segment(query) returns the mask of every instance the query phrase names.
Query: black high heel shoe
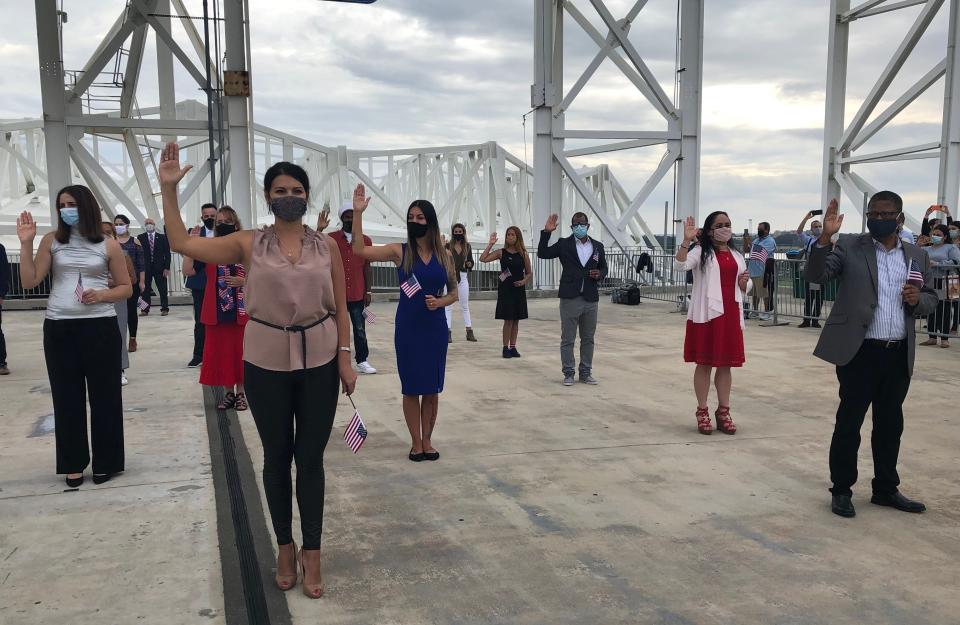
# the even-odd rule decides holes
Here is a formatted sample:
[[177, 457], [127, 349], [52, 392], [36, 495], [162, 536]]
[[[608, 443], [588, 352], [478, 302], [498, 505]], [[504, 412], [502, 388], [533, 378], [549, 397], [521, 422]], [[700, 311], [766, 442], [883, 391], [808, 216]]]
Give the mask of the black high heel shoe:
[[77, 488], [83, 484], [84, 480], [84, 476], [81, 474], [80, 478], [72, 478], [66, 477], [65, 480], [66, 485], [71, 488]]
[[104, 483], [108, 481], [112, 478], [114, 474], [108, 474], [101, 474], [100, 475], [96, 474], [93, 475], [93, 482], [98, 485]]

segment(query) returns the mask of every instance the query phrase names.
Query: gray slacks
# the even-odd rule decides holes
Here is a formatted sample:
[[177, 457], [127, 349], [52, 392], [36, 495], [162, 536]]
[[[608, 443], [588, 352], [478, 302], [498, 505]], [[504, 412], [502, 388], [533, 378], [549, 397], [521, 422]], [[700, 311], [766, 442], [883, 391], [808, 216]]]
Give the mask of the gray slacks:
[[564, 375], [572, 377], [577, 369], [574, 348], [578, 331], [580, 336], [580, 358], [579, 373], [582, 378], [592, 373], [592, 362], [594, 350], [594, 339], [598, 316], [598, 302], [587, 302], [581, 296], [571, 299], [560, 299], [561, 334], [560, 350], [561, 354], [562, 368]]

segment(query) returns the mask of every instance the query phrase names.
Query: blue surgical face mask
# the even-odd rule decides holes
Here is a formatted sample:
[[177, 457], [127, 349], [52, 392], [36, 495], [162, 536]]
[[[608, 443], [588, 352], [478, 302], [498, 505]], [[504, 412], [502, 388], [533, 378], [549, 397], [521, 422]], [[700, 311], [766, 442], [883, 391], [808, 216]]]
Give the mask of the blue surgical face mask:
[[587, 235], [588, 227], [589, 226], [581, 224], [577, 224], [572, 226], [572, 231], [575, 236], [580, 239], [584, 238]]
[[68, 226], [73, 226], [77, 224], [79, 220], [78, 208], [74, 207], [64, 207], [59, 209], [61, 218]]
[[960, 230], [958, 230], [954, 229], [949, 231], [951, 239], [956, 239], [960, 238]]
[[944, 239], [943, 236], [937, 235], [933, 236], [931, 236], [931, 243], [934, 245], [938, 245], [942, 244]]

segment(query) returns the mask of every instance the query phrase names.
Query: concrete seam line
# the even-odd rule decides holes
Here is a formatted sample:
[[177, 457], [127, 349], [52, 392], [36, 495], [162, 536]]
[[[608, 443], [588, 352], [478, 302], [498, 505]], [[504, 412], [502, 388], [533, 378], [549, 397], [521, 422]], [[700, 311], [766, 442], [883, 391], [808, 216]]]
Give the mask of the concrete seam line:
[[216, 410], [212, 390], [205, 386], [203, 393], [211, 457], [217, 515], [217, 527], [224, 595], [224, 614], [227, 625], [290, 625], [292, 621], [285, 596], [278, 592], [268, 595], [264, 592], [263, 576], [269, 573], [269, 566], [261, 566], [261, 562], [271, 562], [273, 557], [270, 534], [267, 528], [254, 477], [252, 463], [238, 422], [230, 417], [236, 412]]

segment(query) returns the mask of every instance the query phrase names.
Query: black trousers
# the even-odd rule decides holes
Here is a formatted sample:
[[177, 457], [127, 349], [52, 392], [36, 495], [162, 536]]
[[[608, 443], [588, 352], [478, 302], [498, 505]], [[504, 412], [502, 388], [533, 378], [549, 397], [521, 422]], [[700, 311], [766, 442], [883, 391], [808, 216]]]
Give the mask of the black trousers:
[[823, 300], [823, 292], [822, 287], [815, 290], [808, 284], [806, 288], [804, 314], [805, 321], [819, 321]]
[[860, 431], [867, 410], [872, 404], [873, 424], [871, 443], [875, 472], [872, 487], [874, 493], [889, 494], [895, 493], [900, 482], [897, 470], [900, 441], [904, 425], [902, 406], [910, 385], [905, 344], [889, 349], [864, 343], [855, 357], [848, 365], [837, 367], [840, 401], [829, 456], [833, 495], [852, 495], [851, 487], [857, 482], [857, 456], [861, 438]]
[[336, 410], [339, 387], [338, 363], [336, 359], [325, 365], [305, 370], [285, 372], [267, 370], [244, 362], [245, 386], [250, 409], [262, 441], [264, 458], [263, 484], [278, 544], [283, 545], [292, 543], [292, 498], [291, 463], [295, 458], [297, 468], [296, 493], [300, 515], [304, 549], [320, 549], [322, 535], [325, 480], [323, 454], [331, 433]]
[[148, 269], [145, 274], [145, 282], [146, 292], [142, 295], [145, 301], [149, 306], [151, 303], [152, 291], [154, 282], [156, 284], [160, 300], [161, 310], [169, 310], [167, 278], [163, 274], [163, 269]]
[[201, 313], [205, 290], [201, 289], [191, 289], [194, 318], [194, 340], [193, 357], [202, 361], [204, 347], [205, 335], [205, 331], [204, 326], [201, 322]]
[[45, 320], [43, 330], [43, 345], [54, 407], [57, 473], [80, 473], [90, 464], [91, 456], [88, 446], [86, 404], [89, 395], [93, 472], [97, 474], [117, 473], [124, 470], [124, 452], [121, 383], [121, 337], [115, 316], [88, 319]]
[[935, 338], [935, 335], [939, 334], [946, 338], [948, 337], [951, 329], [951, 300], [940, 300], [934, 312], [928, 315], [927, 320], [927, 328], [929, 338]]
[[353, 331], [355, 357], [357, 364], [367, 361], [369, 356], [369, 349], [365, 329], [365, 320], [362, 313], [365, 308], [365, 304], [363, 300], [355, 302], [348, 302], [347, 305]]
[[130, 298], [126, 299], [127, 315], [127, 322], [130, 339], [134, 339], [137, 337], [138, 323], [138, 302], [141, 292], [138, 281], [133, 283], [133, 292]]
[[7, 353], [6, 349], [5, 338], [2, 329], [2, 305], [0, 305], [0, 366], [5, 366], [6, 364]]

